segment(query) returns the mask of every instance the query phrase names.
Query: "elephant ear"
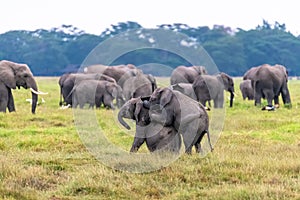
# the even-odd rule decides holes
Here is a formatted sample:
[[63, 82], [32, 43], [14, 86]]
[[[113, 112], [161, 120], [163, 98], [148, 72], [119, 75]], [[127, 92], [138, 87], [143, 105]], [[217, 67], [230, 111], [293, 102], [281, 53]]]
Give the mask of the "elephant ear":
[[15, 64], [8, 61], [1, 61], [0, 64], [0, 81], [1, 81], [8, 87], [14, 89], [16, 89], [16, 82], [14, 73], [13, 69], [11, 65]]
[[171, 90], [167, 88], [161, 91], [161, 96], [160, 103], [162, 107], [165, 107], [171, 100], [173, 96], [172, 90]]
[[221, 81], [221, 83], [225, 86], [223, 87], [227, 89], [228, 88], [229, 80], [229, 76], [226, 74], [222, 72], [216, 77]]
[[288, 72], [286, 68], [282, 65], [276, 64], [275, 67], [279, 68], [284, 75], [286, 80], [287, 83], [288, 81]]
[[115, 98], [117, 97], [117, 90], [114, 84], [108, 83], [107, 82], [106, 87], [107, 92]]

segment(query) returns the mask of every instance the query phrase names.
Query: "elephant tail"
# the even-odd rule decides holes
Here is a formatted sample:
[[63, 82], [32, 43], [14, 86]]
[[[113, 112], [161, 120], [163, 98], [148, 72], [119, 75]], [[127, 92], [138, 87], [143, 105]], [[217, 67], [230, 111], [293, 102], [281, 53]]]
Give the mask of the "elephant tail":
[[208, 141], [211, 151], [213, 151], [213, 145], [212, 147], [211, 141], [210, 134], [208, 130], [206, 130], [202, 133], [205, 134], [206, 132], [208, 140]]

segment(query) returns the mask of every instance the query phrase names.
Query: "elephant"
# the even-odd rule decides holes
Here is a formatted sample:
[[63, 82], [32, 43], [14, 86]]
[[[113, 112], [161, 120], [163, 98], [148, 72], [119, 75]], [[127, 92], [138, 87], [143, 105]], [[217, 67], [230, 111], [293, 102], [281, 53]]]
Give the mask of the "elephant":
[[31, 71], [27, 64], [16, 63], [11, 61], [6, 60], [2, 60], [0, 63], [0, 112], [6, 112], [6, 107], [10, 113], [16, 111], [15, 107], [14, 100], [11, 89], [14, 89], [22, 87], [26, 89], [30, 88], [32, 96], [31, 107], [31, 113], [35, 114], [38, 99], [38, 95], [46, 93], [39, 92], [38, 89], [37, 84]]
[[179, 66], [173, 70], [171, 74], [170, 83], [172, 85], [176, 84], [177, 83], [193, 83], [196, 77], [197, 77], [200, 75], [208, 74], [204, 66], [193, 66], [189, 67], [183, 66]]
[[93, 73], [98, 73], [106, 75], [113, 78], [116, 82], [119, 85], [123, 88], [123, 83], [124, 85], [125, 81], [134, 76], [136, 76], [136, 74], [140, 71], [135, 66], [130, 64], [128, 65], [108, 66], [103, 65], [99, 64], [100, 65], [92, 65], [84, 68], [84, 73], [88, 73], [86, 74]]
[[[63, 74], [59, 79], [58, 83], [60, 87], [60, 100], [59, 105], [61, 106], [64, 104], [72, 106], [72, 97], [71, 92], [75, 84], [76, 84], [83, 80], [105, 80], [114, 83], [116, 83], [114, 79], [108, 76], [101, 74], [96, 74], [98, 73], [93, 74], [75, 73], [65, 73], [67, 74]], [[117, 104], [121, 104], [120, 105], [125, 103], [124, 100], [120, 99], [117, 99]], [[64, 101], [62, 99], [63, 97]]]
[[254, 105], [261, 105], [261, 98], [266, 98], [268, 104], [266, 109], [270, 110], [274, 110], [273, 103], [273, 99], [275, 106], [279, 106], [279, 95], [281, 94], [284, 105], [291, 107], [291, 102], [290, 95], [288, 87], [288, 74], [286, 69], [284, 66], [277, 64], [273, 66], [268, 64], [264, 64], [257, 67], [251, 78], [252, 87], [254, 88], [254, 96], [255, 100]]
[[[121, 87], [118, 85], [116, 83], [102, 80], [82, 80], [77, 84], [75, 85], [73, 91], [72, 89], [73, 97], [73, 108], [76, 108], [78, 104], [82, 109], [87, 102], [91, 106], [89, 107], [94, 107], [96, 104], [96, 108], [100, 108], [103, 102], [104, 106], [104, 107], [108, 108], [115, 109], [113, 102], [114, 99], [124, 99], [124, 98]], [[118, 105], [119, 108], [122, 105]]]
[[254, 91], [251, 84], [251, 80], [243, 80], [240, 84], [240, 90], [242, 94], [243, 100], [246, 100], [248, 97], [248, 100], [254, 100]]
[[193, 88], [197, 97], [197, 99], [201, 104], [206, 105], [207, 100], [208, 101], [213, 100], [214, 104], [214, 108], [223, 108], [224, 100], [224, 90], [230, 92], [230, 107], [234, 106], [233, 105], [234, 91], [234, 83], [233, 79], [227, 74], [222, 72], [217, 75], [202, 75], [197, 77], [193, 83]]
[[126, 101], [130, 100], [129, 99], [141, 96], [149, 96], [152, 94], [153, 90], [153, 85], [149, 79], [150, 78], [146, 75], [140, 72], [137, 75], [126, 80], [123, 85], [123, 91]]
[[[164, 124], [164, 126], [171, 126], [182, 135], [186, 153], [191, 154], [192, 148], [194, 145], [197, 153], [201, 151], [201, 145], [200, 143], [206, 132], [209, 144], [212, 152], [213, 148], [210, 141], [209, 126], [209, 118], [207, 112], [202, 104], [190, 98], [178, 91], [171, 89], [167, 87], [160, 87], [155, 90], [150, 97], [150, 115], [151, 120]], [[195, 115], [191, 119], [187, 120], [191, 114]]]
[[133, 143], [130, 152], [137, 152], [141, 145], [145, 142], [149, 151], [152, 152], [159, 150], [163, 151], [167, 151], [171, 152], [178, 153], [181, 147], [181, 137], [179, 133], [171, 126], [166, 127], [161, 124], [157, 122], [151, 121], [149, 114], [149, 107], [150, 109], [149, 101], [150, 97], [139, 97], [135, 98], [132, 98], [124, 104], [121, 108], [118, 113], [118, 119], [121, 124], [128, 129], [131, 127], [122, 119], [125, 118], [135, 120], [136, 124], [136, 131]]

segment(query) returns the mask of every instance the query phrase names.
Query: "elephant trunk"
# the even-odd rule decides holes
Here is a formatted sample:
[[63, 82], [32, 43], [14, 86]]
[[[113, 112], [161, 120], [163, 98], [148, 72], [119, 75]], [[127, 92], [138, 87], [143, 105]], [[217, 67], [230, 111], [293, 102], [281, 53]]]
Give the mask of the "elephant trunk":
[[32, 91], [31, 94], [32, 92], [32, 106], [31, 110], [32, 114], [35, 114], [35, 112], [37, 104], [38, 99], [38, 95], [34, 92], [33, 91], [38, 91], [37, 85], [34, 79], [30, 85], [30, 88], [33, 89], [33, 90], [30, 91]]
[[230, 92], [230, 107], [234, 106], [233, 105], [234, 93], [234, 92]]
[[60, 88], [60, 97], [59, 106], [63, 106], [63, 102], [62, 97], [63, 97], [62, 92], [62, 85]]
[[123, 126], [129, 130], [131, 129], [129, 125], [124, 121], [123, 117], [125, 112], [126, 112], [125, 109], [126, 109], [124, 105], [120, 110], [118, 114], [118, 120]]

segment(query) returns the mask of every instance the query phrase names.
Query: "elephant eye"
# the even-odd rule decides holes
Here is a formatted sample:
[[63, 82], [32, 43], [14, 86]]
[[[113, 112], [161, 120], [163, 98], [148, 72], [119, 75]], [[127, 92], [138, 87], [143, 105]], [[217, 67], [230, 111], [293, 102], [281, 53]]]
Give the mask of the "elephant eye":
[[25, 75], [22, 77], [26, 78], [30, 75], [26, 74], [23, 74]]

